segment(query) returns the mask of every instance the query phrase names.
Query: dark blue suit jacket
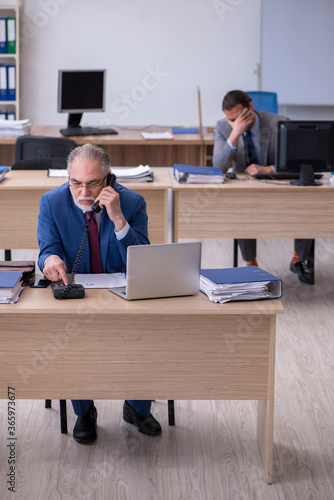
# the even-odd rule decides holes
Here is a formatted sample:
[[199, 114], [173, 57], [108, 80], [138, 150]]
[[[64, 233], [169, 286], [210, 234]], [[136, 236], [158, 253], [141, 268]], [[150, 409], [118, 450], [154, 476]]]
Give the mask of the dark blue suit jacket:
[[[45, 259], [49, 256], [54, 254], [59, 256], [66, 263], [67, 273], [71, 273], [73, 266], [81, 241], [85, 226], [85, 220], [83, 212], [74, 203], [68, 184], [67, 183], [42, 195], [40, 202], [40, 210], [38, 218], [38, 225], [37, 234], [40, 250], [38, 261], [39, 268], [43, 271]], [[116, 183], [114, 189], [119, 193], [122, 212], [130, 227], [127, 235], [121, 240], [116, 240], [114, 224], [109, 218], [104, 207], [99, 235], [102, 266], [103, 272], [109, 273], [118, 272], [124, 272], [126, 268], [126, 252], [129, 245], [149, 244], [148, 233], [148, 219], [146, 211], [146, 205], [144, 197]], [[77, 273], [90, 273], [90, 256], [89, 243], [87, 238], [83, 254]]]

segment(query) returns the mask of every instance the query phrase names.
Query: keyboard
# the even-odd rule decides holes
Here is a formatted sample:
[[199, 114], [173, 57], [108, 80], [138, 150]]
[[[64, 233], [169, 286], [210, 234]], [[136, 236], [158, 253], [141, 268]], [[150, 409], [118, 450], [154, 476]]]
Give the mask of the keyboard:
[[[282, 173], [262, 174], [256, 174], [252, 176], [254, 178], [260, 180], [298, 180], [299, 178], [299, 174], [297, 173], [283, 172]], [[320, 173], [315, 173], [314, 175], [314, 179], [321, 179], [324, 175]]]
[[114, 135], [119, 133], [113, 129], [109, 128], [84, 127], [70, 127], [72, 128], [61, 129], [60, 132], [62, 135], [67, 137], [70, 136], [76, 136], [97, 135]]

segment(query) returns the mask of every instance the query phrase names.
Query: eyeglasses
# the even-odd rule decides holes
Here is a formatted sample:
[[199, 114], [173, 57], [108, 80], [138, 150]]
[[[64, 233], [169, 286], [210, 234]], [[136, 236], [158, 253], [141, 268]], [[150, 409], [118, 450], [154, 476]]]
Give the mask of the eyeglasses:
[[69, 182], [70, 186], [77, 189], [83, 189], [84, 187], [89, 190], [94, 189], [102, 185], [104, 182], [107, 176], [106, 176], [101, 180], [103, 181], [91, 181], [85, 184], [75, 180], [70, 179]]

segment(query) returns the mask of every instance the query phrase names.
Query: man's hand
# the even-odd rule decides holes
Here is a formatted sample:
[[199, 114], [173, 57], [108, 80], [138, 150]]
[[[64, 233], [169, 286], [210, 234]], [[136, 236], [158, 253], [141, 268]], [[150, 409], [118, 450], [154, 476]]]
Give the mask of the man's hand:
[[105, 205], [109, 218], [114, 222], [116, 232], [118, 232], [125, 227], [126, 221], [121, 210], [119, 194], [110, 186], [107, 186], [101, 190], [95, 201], [98, 201], [102, 209]]
[[66, 273], [66, 267], [63, 261], [59, 256], [55, 255], [51, 255], [45, 259], [43, 273], [48, 279], [52, 281], [57, 281], [62, 280], [66, 286], [68, 283], [68, 279]]
[[251, 109], [244, 108], [239, 114], [233, 121], [228, 120], [229, 123], [232, 129], [232, 131], [229, 137], [230, 141], [233, 146], [237, 147], [239, 138], [242, 134], [251, 128], [254, 123], [254, 113]]
[[250, 164], [245, 170], [245, 172], [251, 175], [262, 174], [273, 174], [274, 172], [273, 168], [270, 166], [262, 166], [255, 164]]

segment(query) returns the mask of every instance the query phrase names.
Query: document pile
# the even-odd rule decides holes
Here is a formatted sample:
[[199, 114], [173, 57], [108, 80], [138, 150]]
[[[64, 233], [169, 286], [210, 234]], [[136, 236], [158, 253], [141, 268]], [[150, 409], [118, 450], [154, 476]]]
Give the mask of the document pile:
[[112, 168], [112, 173], [115, 174], [118, 182], [152, 182], [154, 177], [153, 171], [148, 165], [144, 166], [140, 165], [137, 167], [128, 168], [126, 167], [116, 168]]
[[0, 136], [14, 136], [16, 137], [24, 135], [29, 135], [30, 133], [31, 125], [29, 119], [19, 120], [12, 120], [0, 119]]
[[51, 177], [63, 177], [68, 178], [68, 173], [67, 169], [55, 168], [57, 169], [48, 169], [48, 176]]
[[[154, 178], [154, 174], [152, 170], [148, 165], [144, 166], [140, 165], [137, 167], [129, 167], [112, 168], [112, 172], [116, 175], [117, 182], [152, 182]], [[68, 177], [68, 173], [66, 169], [48, 169], [48, 177]]]
[[174, 139], [174, 137], [170, 132], [166, 131], [167, 132], [143, 132], [141, 133], [142, 137], [146, 140], [151, 140], [149, 139], [157, 140], [164, 139], [162, 140], [169, 139]]
[[115, 287], [122, 287], [126, 285], [125, 273], [117, 272], [119, 273], [112, 273], [90, 274], [75, 274], [75, 284], [81, 284], [85, 288], [105, 288], [107, 289]]
[[4, 179], [6, 174], [9, 170], [9, 168], [4, 166], [0, 166], [0, 182]]
[[0, 303], [16, 303], [18, 300], [21, 293], [23, 289], [22, 281], [22, 272], [18, 271], [0, 271]]
[[282, 280], [255, 266], [248, 267], [217, 269], [202, 269], [200, 279], [200, 290], [209, 297], [212, 302], [224, 303], [230, 301], [238, 301], [280, 298], [282, 295]]
[[207, 167], [191, 166], [178, 164], [174, 164], [173, 171], [174, 176], [178, 182], [193, 183], [224, 183], [224, 175], [218, 168], [212, 167]]

